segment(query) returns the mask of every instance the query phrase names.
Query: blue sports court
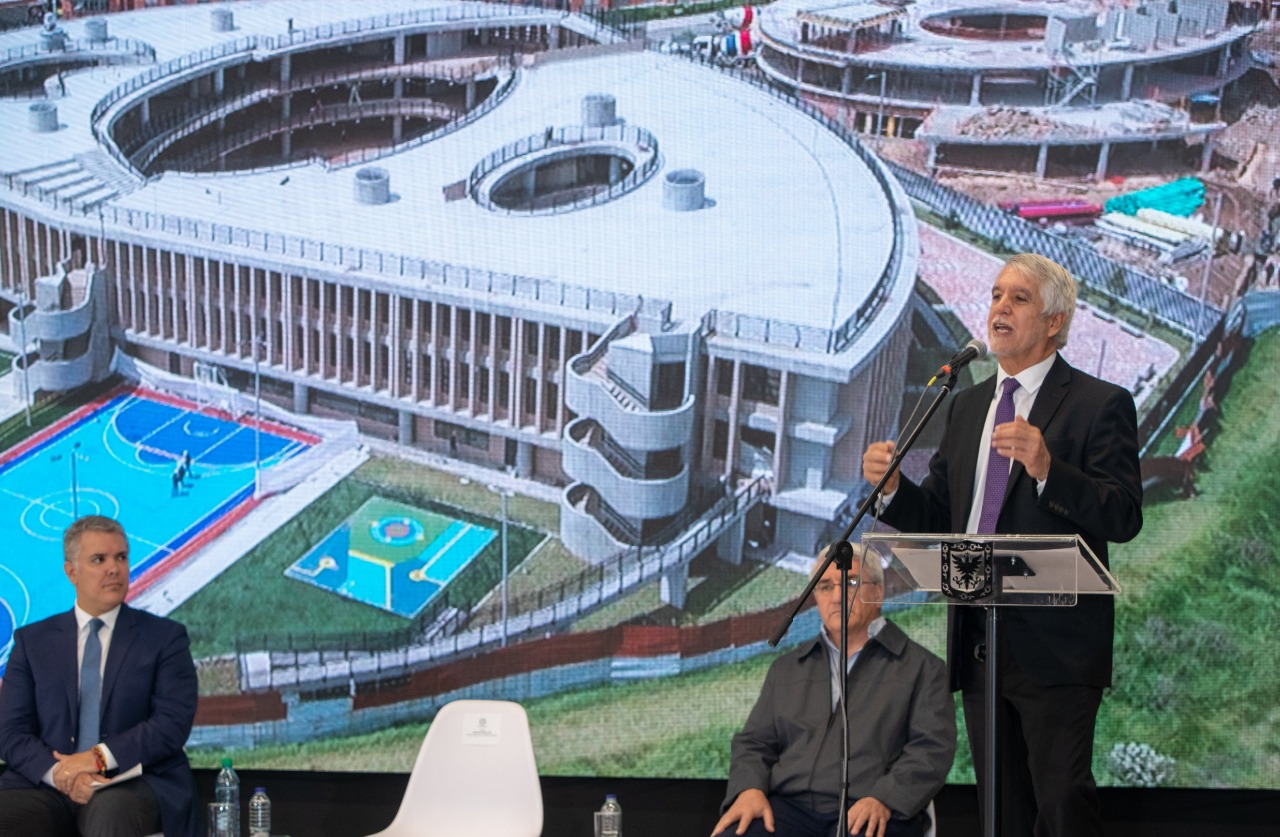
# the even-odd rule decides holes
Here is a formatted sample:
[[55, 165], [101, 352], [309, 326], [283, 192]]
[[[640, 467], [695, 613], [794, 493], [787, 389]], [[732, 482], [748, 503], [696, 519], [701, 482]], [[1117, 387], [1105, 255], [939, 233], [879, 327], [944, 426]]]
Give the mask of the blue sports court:
[[494, 530], [381, 497], [372, 497], [325, 538], [285, 571], [286, 576], [408, 618], [416, 616], [496, 538]]
[[[200, 545], [201, 536], [212, 526], [243, 513], [251, 504], [257, 467], [270, 468], [306, 450], [318, 440], [280, 426], [255, 424], [199, 410], [195, 405], [166, 396], [137, 390], [120, 390], [70, 416], [0, 456], [0, 537], [7, 547], [0, 561], [0, 677], [9, 656], [14, 629], [71, 607], [73, 591], [64, 574], [61, 553], [61, 533], [77, 515], [100, 514], [120, 519], [130, 537], [132, 583], [151, 573], [164, 573], [166, 561], [176, 562]], [[179, 481], [175, 472], [185, 453], [192, 465]]]

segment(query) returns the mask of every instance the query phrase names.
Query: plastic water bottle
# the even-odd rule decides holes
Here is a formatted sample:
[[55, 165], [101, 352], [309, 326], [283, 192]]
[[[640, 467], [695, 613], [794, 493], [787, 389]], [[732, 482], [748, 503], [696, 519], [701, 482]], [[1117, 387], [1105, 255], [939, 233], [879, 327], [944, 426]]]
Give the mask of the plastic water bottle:
[[215, 801], [219, 803], [230, 803], [232, 812], [229, 822], [216, 822], [217, 834], [222, 835], [233, 835], [240, 837], [240, 829], [239, 778], [232, 766], [232, 759], [224, 758], [221, 763], [222, 767], [216, 779], [215, 794]]
[[599, 837], [621, 837], [622, 827], [622, 810], [615, 795], [609, 794], [606, 799], [598, 814], [599, 826]]
[[249, 803], [249, 829], [250, 837], [270, 837], [271, 831], [271, 802], [263, 787], [257, 787]]

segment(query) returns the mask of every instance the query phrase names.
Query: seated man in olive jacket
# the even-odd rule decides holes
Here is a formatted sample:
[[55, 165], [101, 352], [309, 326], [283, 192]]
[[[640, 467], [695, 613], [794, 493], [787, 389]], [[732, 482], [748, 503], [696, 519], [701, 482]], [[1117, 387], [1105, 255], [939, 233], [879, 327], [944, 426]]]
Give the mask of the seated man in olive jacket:
[[[850, 734], [848, 832], [861, 837], [921, 837], [929, 825], [924, 809], [943, 785], [954, 756], [956, 739], [955, 707], [948, 690], [944, 662], [907, 637], [900, 628], [880, 616], [884, 574], [876, 561], [869, 561], [857, 578], [860, 555], [855, 545], [854, 569], [850, 577], [850, 604], [845, 671]], [[775, 660], [743, 729], [733, 739], [728, 791], [714, 834], [789, 837], [831, 837], [838, 817], [842, 725], [838, 705], [840, 606], [839, 571], [833, 562], [814, 590], [822, 625], [819, 636]]]

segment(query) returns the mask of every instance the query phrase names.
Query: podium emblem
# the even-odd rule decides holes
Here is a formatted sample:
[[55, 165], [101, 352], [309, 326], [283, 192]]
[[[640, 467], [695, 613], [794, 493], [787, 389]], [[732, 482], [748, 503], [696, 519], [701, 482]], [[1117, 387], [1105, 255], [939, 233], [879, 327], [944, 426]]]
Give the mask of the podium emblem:
[[942, 542], [941, 547], [941, 589], [946, 597], [960, 601], [969, 602], [990, 597], [993, 592], [993, 546], [991, 542], [961, 541], [957, 542]]

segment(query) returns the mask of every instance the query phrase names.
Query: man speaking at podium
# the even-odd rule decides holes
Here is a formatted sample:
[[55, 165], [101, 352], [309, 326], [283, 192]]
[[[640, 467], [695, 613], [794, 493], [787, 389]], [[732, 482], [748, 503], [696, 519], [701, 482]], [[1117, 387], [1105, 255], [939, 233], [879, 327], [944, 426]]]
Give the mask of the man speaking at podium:
[[[885, 485], [882, 520], [904, 532], [1080, 535], [1105, 565], [1108, 541], [1125, 542], [1136, 536], [1143, 522], [1135, 405], [1129, 392], [1075, 369], [1057, 353], [1065, 345], [1076, 304], [1076, 284], [1065, 268], [1039, 255], [1023, 254], [1010, 258], [993, 283], [988, 319], [988, 340], [999, 367], [995, 376], [956, 394], [951, 401], [941, 442], [920, 485], [894, 474]], [[1003, 721], [1000, 777], [1002, 834], [1011, 837], [1102, 837], [1100, 808], [1091, 768], [1093, 737], [1103, 689], [1111, 684], [1114, 608], [1110, 596], [1082, 596], [1075, 607], [1018, 607], [1004, 609], [1000, 658]], [[948, 631], [948, 668], [952, 690], [962, 690], [966, 724], [975, 765], [983, 764], [986, 736], [983, 706], [987, 656], [982, 608], [950, 607]], [[895, 448], [891, 441], [870, 444], [863, 457], [863, 475], [874, 485], [884, 476]]]

